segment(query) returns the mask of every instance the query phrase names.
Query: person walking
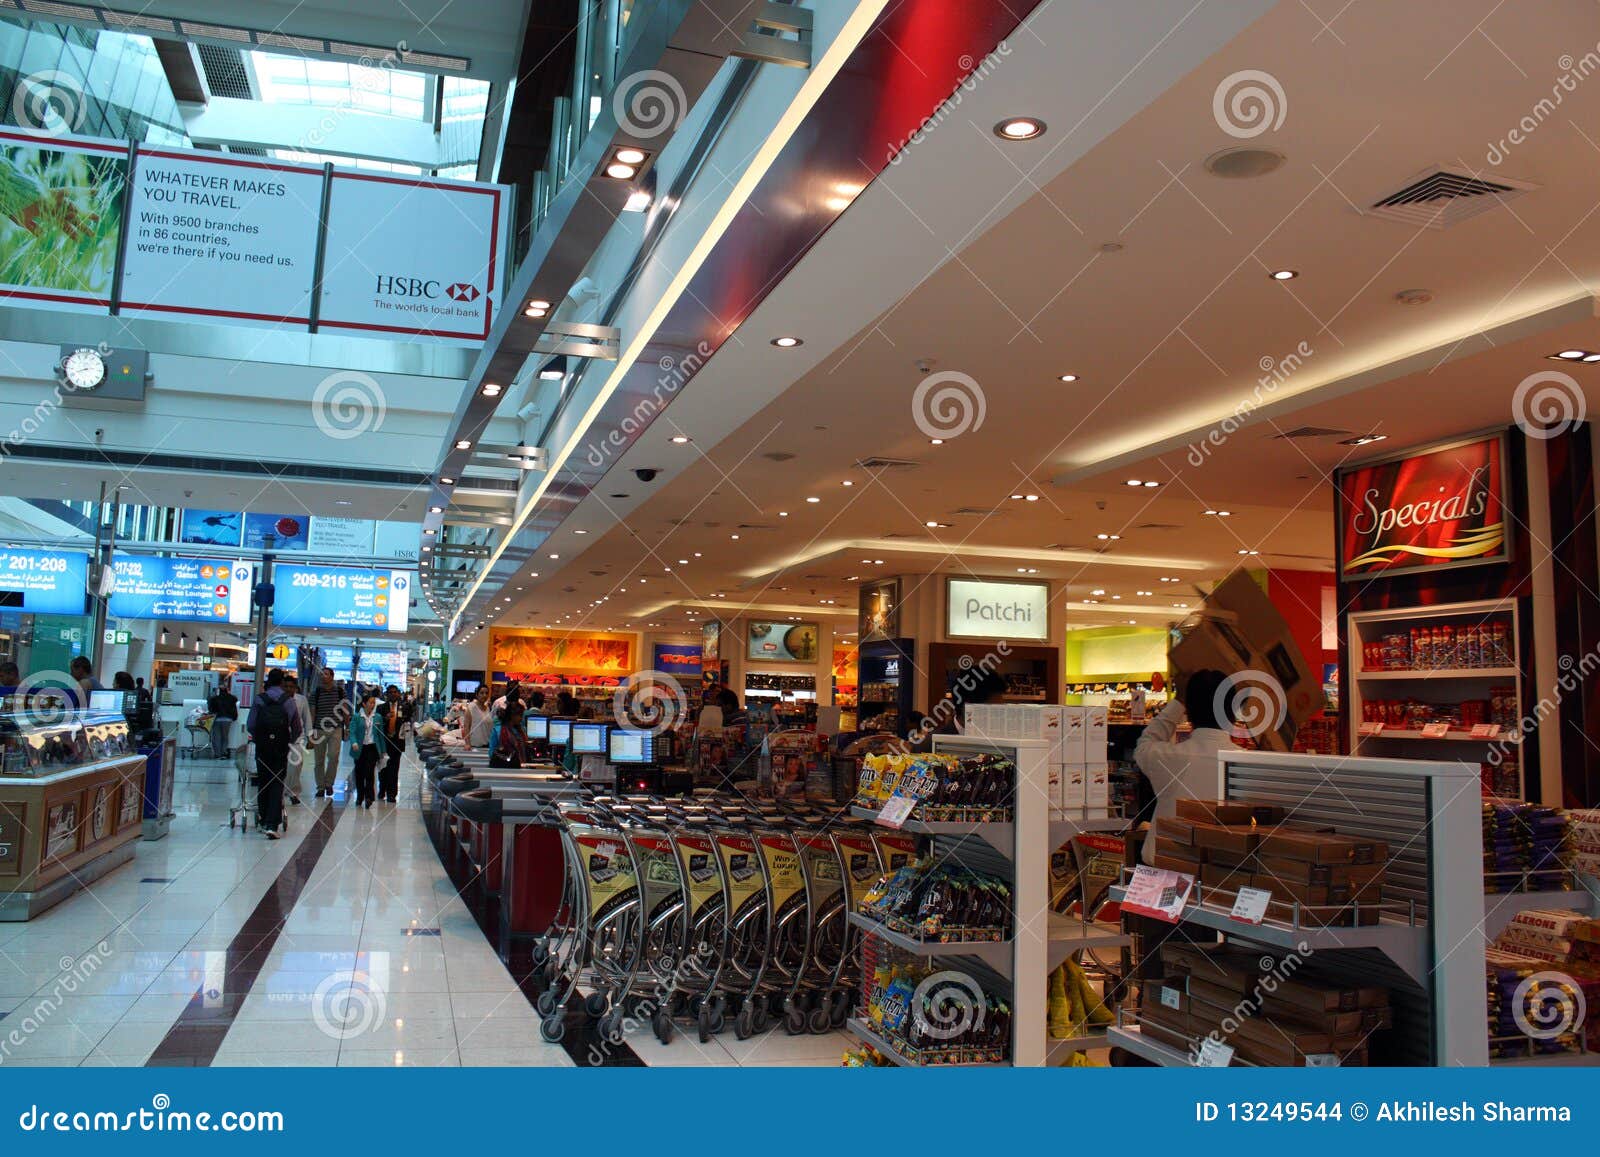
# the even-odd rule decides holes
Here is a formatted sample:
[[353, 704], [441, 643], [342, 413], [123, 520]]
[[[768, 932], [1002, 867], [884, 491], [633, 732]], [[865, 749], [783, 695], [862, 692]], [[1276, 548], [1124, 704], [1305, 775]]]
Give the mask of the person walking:
[[258, 826], [271, 839], [276, 840], [286, 828], [283, 812], [283, 789], [290, 751], [300, 734], [300, 720], [292, 699], [285, 690], [283, 672], [275, 668], [267, 674], [265, 690], [253, 703], [246, 721], [246, 729], [256, 748], [256, 776], [258, 788]]
[[400, 764], [405, 748], [404, 730], [408, 721], [398, 686], [391, 685], [387, 688], [385, 700], [377, 709], [377, 714], [380, 718], [386, 759], [378, 775], [378, 799], [392, 803], [396, 802]]
[[311, 738], [317, 799], [333, 797], [342, 746], [347, 730], [347, 721], [351, 713], [330, 669], [322, 668], [310, 696], [310, 711], [313, 728]]
[[383, 722], [377, 713], [377, 697], [374, 691], [367, 690], [362, 693], [360, 704], [350, 722], [349, 731], [349, 746], [354, 761], [353, 782], [356, 806], [370, 809], [375, 797], [374, 779], [383, 741]]
[[312, 720], [308, 700], [300, 690], [298, 678], [296, 674], [285, 674], [284, 687], [292, 702], [293, 708], [300, 722], [300, 735], [290, 752], [285, 787], [290, 805], [298, 806], [301, 802], [299, 795], [303, 780], [303, 768], [306, 761], [307, 745], [312, 728]]
[[212, 759], [225, 760], [231, 755], [230, 732], [238, 717], [238, 699], [231, 691], [229, 681], [225, 678], [219, 685], [218, 690], [209, 697], [206, 707], [212, 716], [210, 735]]

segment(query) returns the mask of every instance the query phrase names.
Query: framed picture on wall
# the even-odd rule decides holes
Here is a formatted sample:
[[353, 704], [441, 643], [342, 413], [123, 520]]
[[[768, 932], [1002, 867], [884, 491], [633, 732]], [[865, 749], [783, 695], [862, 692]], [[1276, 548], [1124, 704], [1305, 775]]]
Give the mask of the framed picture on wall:
[[860, 642], [879, 641], [898, 637], [900, 632], [901, 581], [898, 577], [862, 584], [859, 595], [858, 636]]

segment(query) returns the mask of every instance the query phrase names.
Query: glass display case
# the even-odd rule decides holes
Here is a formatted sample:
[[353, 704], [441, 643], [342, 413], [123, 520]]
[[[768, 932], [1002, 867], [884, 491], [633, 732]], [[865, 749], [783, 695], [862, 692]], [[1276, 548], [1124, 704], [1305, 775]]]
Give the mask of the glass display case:
[[19, 710], [8, 703], [0, 713], [0, 775], [11, 777], [39, 777], [135, 753], [126, 720], [121, 713], [96, 711]]

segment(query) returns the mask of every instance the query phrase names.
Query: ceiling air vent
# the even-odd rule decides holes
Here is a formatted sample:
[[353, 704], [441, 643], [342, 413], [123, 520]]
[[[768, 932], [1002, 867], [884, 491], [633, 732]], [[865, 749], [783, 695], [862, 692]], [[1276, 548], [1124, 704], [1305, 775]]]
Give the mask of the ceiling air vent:
[[780, 451], [772, 451], [761, 454], [762, 458], [778, 463], [788, 462], [794, 459], [798, 456], [792, 452]]
[[1535, 184], [1502, 177], [1487, 179], [1462, 170], [1440, 168], [1422, 172], [1405, 186], [1373, 203], [1366, 214], [1425, 228], [1442, 229], [1503, 204], [1515, 197], [1538, 188]]
[[914, 461], [875, 456], [857, 460], [854, 464], [855, 468], [874, 472], [897, 471], [915, 469], [919, 464]]
[[1155, 522], [1146, 523], [1137, 525], [1132, 529], [1143, 531], [1173, 531], [1182, 529], [1184, 528], [1176, 524], [1171, 524]]
[[741, 531], [773, 531], [778, 528], [770, 524], [759, 524], [739, 523], [737, 529]]
[[1275, 440], [1291, 440], [1349, 436], [1352, 431], [1311, 426], [1304, 426], [1279, 432], [1271, 436]]
[[1005, 509], [1000, 507], [985, 508], [975, 507], [964, 507], [956, 509], [953, 513], [959, 516], [988, 517], [1003, 516], [1009, 512]]

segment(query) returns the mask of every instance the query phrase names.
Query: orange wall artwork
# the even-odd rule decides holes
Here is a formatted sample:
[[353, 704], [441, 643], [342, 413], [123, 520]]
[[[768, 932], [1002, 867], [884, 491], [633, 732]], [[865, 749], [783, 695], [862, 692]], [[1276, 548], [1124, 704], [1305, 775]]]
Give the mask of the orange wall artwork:
[[490, 629], [489, 667], [494, 676], [538, 674], [627, 676], [635, 671], [635, 636], [597, 632], [556, 632]]

